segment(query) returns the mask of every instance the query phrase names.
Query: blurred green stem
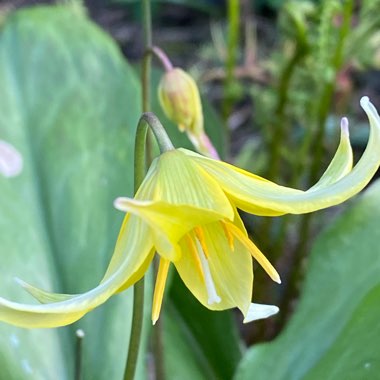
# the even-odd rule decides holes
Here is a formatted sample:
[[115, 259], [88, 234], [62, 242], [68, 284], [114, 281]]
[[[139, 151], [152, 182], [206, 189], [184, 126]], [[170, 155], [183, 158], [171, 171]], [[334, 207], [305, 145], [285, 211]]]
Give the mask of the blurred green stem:
[[225, 64], [226, 76], [224, 84], [224, 99], [222, 108], [225, 127], [225, 157], [228, 157], [230, 153], [230, 135], [228, 121], [232, 108], [233, 104], [232, 88], [234, 83], [234, 74], [237, 58], [237, 53], [239, 41], [240, 10], [240, 0], [228, 0], [227, 7], [228, 32], [226, 57]]
[[[145, 176], [145, 164], [146, 160], [145, 149], [145, 145], [148, 125], [149, 125], [158, 143], [161, 153], [174, 149], [174, 148], [165, 130], [157, 117], [152, 112], [145, 112], [141, 116], [137, 127], [135, 145], [135, 193], [136, 193]], [[140, 345], [143, 320], [144, 292], [144, 276], [140, 281], [135, 284], [134, 288], [133, 311], [131, 333], [127, 361], [124, 376], [124, 380], [132, 380], [134, 379]]]
[[[127, 360], [123, 380], [134, 380], [141, 338], [142, 327], [143, 323], [144, 293], [144, 277], [134, 285], [133, 310], [130, 339], [129, 343]], [[146, 145], [147, 128], [146, 123], [139, 122], [136, 133], [135, 141], [134, 182], [134, 188], [135, 194], [145, 175], [146, 153], [145, 149]], [[142, 67], [142, 105], [143, 111], [148, 111], [150, 107], [150, 80], [151, 72], [150, 68], [151, 62], [150, 54], [144, 56]], [[145, 49], [149, 48], [152, 43], [152, 36], [151, 15], [150, 0], [142, 0], [143, 27], [144, 33], [144, 45]]]
[[[287, 123], [285, 111], [288, 100], [289, 87], [292, 76], [297, 65], [307, 52], [307, 49], [304, 36], [298, 40], [293, 55], [284, 68], [279, 81], [277, 102], [274, 119], [273, 130], [270, 143], [270, 165], [267, 172], [266, 177], [273, 181], [278, 181], [281, 158], [281, 149], [286, 139]], [[262, 244], [263, 249], [269, 249], [268, 237], [270, 236], [273, 221], [272, 218], [265, 218], [262, 222], [260, 228], [259, 236], [263, 236], [265, 239]], [[281, 253], [280, 247], [276, 247], [278, 248], [276, 256], [278, 257]], [[285, 236], [285, 230], [280, 233]]]

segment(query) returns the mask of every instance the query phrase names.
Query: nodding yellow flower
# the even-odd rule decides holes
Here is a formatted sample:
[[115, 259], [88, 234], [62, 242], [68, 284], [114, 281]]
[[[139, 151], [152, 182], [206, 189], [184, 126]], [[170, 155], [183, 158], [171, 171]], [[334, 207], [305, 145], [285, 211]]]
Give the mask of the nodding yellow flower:
[[352, 151], [349, 141], [347, 120], [343, 118], [340, 144], [331, 163], [317, 184], [306, 191], [283, 187], [226, 163], [208, 158], [184, 149], [167, 151], [154, 160], [134, 199], [119, 198], [114, 202], [117, 208], [127, 213], [115, 247], [115, 251], [104, 277], [99, 285], [86, 293], [75, 295], [49, 293], [20, 281], [21, 285], [43, 304], [39, 305], [27, 305], [0, 299], [0, 320], [23, 327], [55, 327], [72, 323], [116, 293], [124, 290], [140, 279], [145, 273], [155, 253], [159, 255], [160, 261], [153, 301], [152, 319], [153, 323], [158, 319], [169, 267], [173, 264], [186, 285], [198, 300], [209, 309], [218, 310], [238, 307], [245, 317], [245, 322], [275, 313], [278, 309], [274, 306], [251, 304], [251, 295], [253, 282], [252, 257], [257, 261], [274, 281], [280, 282], [279, 275], [267, 259], [250, 239], [238, 214], [237, 209], [258, 215], [274, 216], [288, 213], [298, 214], [311, 212], [341, 203], [361, 191], [374, 175], [380, 164], [380, 117], [366, 96], [360, 101], [369, 118], [371, 130], [367, 148], [356, 166], [352, 170]]

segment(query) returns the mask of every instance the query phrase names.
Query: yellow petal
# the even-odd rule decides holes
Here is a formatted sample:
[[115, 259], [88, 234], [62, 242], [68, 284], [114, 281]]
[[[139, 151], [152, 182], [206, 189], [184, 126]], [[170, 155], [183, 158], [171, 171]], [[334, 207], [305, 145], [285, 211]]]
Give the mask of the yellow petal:
[[[234, 242], [234, 250], [232, 251], [228, 240], [221, 224], [218, 222], [202, 226], [204, 238], [208, 253], [207, 258], [201, 250], [200, 243], [197, 247], [198, 251], [195, 255], [198, 255], [199, 260], [194, 259], [194, 253], [190, 251], [189, 245], [184, 238], [181, 242], [182, 255], [180, 259], [174, 263], [182, 279], [186, 285], [198, 300], [206, 307], [213, 310], [221, 310], [236, 307], [242, 310], [243, 314], [247, 312], [250, 304], [253, 280], [252, 260], [249, 251], [238, 241]], [[190, 238], [195, 242], [197, 241], [195, 233], [190, 233]], [[207, 260], [207, 268], [199, 262], [203, 260]], [[207, 282], [211, 281], [210, 287], [208, 290]]]
[[353, 155], [349, 137], [348, 122], [348, 118], [342, 118], [341, 123], [341, 134], [340, 143], [333, 159], [328, 167], [318, 182], [311, 188], [308, 191], [314, 190], [325, 187], [336, 182], [342, 178], [346, 175], [352, 170], [353, 160]]
[[152, 320], [154, 326], [159, 317], [161, 308], [164, 291], [167, 277], [170, 264], [170, 260], [160, 259], [155, 288], [154, 293], [152, 309]]
[[206, 209], [217, 213], [230, 220], [233, 218], [233, 210], [229, 200], [221, 188], [218, 182], [213, 178], [202, 168], [180, 150], [175, 150], [166, 152], [160, 156], [157, 166], [157, 172], [158, 172], [154, 196], [152, 200], [166, 202], [175, 205], [187, 205], [201, 209]]
[[179, 252], [177, 244], [182, 237], [191, 230], [198, 225], [215, 221], [222, 219], [224, 215], [212, 210], [202, 209], [188, 205], [174, 205], [161, 201], [142, 201], [126, 198], [117, 198], [114, 204], [117, 209], [135, 214], [146, 222], [152, 229], [154, 236], [154, 244], [158, 252], [163, 256], [172, 261], [177, 259]]
[[125, 284], [127, 280], [138, 272], [145, 261], [152, 251], [152, 238], [147, 225], [136, 217], [132, 217], [125, 223], [115, 248], [115, 256], [110, 266], [102, 283], [90, 291], [77, 295], [68, 295], [50, 294], [31, 287], [26, 286], [29, 291], [42, 299], [50, 296], [53, 302], [41, 305], [32, 305], [19, 303], [0, 298], [0, 320], [17, 326], [31, 328], [42, 328], [63, 326], [74, 322], [82, 317], [86, 313], [103, 303]]
[[[334, 161], [327, 171], [326, 175], [319, 184], [307, 191], [302, 191], [281, 186], [225, 163], [209, 159], [181, 149], [216, 179], [236, 206], [246, 211], [260, 215], [279, 215], [283, 213], [290, 213], [297, 214], [311, 212], [341, 203], [361, 191], [368, 183], [376, 172], [380, 164], [380, 119], [376, 110], [367, 97], [361, 99], [361, 105], [369, 117], [370, 125], [370, 136], [366, 149], [361, 158], [352, 171], [347, 174], [348, 167], [347, 163], [350, 155], [348, 146], [338, 149], [338, 154], [343, 154], [345, 158], [335, 156]], [[343, 144], [347, 144], [345, 139], [343, 137]], [[344, 164], [338, 168], [342, 162]]]

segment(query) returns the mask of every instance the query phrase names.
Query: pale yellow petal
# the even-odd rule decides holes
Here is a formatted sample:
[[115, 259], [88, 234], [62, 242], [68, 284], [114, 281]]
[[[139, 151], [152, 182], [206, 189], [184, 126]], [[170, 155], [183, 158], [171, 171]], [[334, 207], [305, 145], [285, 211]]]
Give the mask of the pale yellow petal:
[[202, 209], [213, 211], [228, 219], [233, 219], [233, 211], [230, 202], [218, 182], [184, 153], [180, 150], [167, 151], [158, 158], [157, 169], [158, 173], [154, 195], [152, 200], [159, 201], [181, 206], [186, 205]]
[[[356, 166], [347, 175], [349, 152], [348, 146], [341, 150], [346, 159], [336, 158], [333, 166], [334, 170], [328, 169], [327, 174], [320, 184], [307, 191], [302, 191], [278, 185], [225, 163], [213, 160], [182, 150], [187, 154], [219, 182], [232, 201], [237, 207], [249, 212], [261, 215], [278, 215], [282, 213], [290, 213], [297, 214], [311, 212], [341, 203], [361, 191], [373, 177], [380, 165], [380, 119], [376, 110], [366, 97], [361, 99], [361, 104], [369, 118], [371, 130], [369, 140], [365, 151]], [[337, 169], [339, 162], [343, 162], [342, 168]]]
[[[207, 254], [206, 258], [210, 276], [214, 287], [215, 294], [210, 294], [210, 290], [207, 289], [204, 269], [201, 262], [194, 257], [194, 253], [190, 251], [188, 242], [184, 238], [181, 242], [182, 254], [180, 259], [174, 263], [179, 274], [186, 285], [198, 300], [206, 307], [213, 310], [220, 310], [237, 307], [245, 314], [248, 310], [250, 304], [253, 280], [252, 260], [249, 251], [238, 241], [234, 242], [234, 249], [232, 250], [221, 224], [219, 222], [202, 226], [205, 242], [207, 246]], [[192, 234], [191, 238], [194, 242], [197, 236]]]
[[328, 167], [318, 182], [311, 188], [307, 191], [315, 190], [319, 188], [323, 188], [336, 182], [342, 178], [346, 175], [352, 170], [353, 160], [353, 155], [351, 146], [349, 138], [348, 119], [346, 118], [342, 118], [341, 123], [341, 134], [340, 143], [333, 159]]
[[[132, 216], [129, 221], [125, 223], [116, 245], [115, 250], [115, 257], [102, 283], [90, 291], [75, 296], [71, 295], [59, 295], [49, 294], [52, 299], [53, 303], [38, 305], [23, 304], [0, 298], [0, 321], [6, 322], [17, 326], [31, 328], [43, 328], [63, 326], [74, 322], [80, 318], [89, 311], [103, 303], [122, 287], [125, 282], [139, 271], [146, 259], [152, 251], [152, 238], [147, 225], [141, 221], [133, 222]], [[41, 298], [48, 297], [49, 293], [42, 294], [38, 289], [34, 288], [33, 293]], [[131, 224], [132, 228], [128, 228]]]
[[[177, 259], [180, 252], [177, 245], [178, 241], [188, 232], [198, 225], [215, 221], [222, 219], [223, 215], [214, 210], [202, 209], [189, 205], [174, 205], [161, 201], [142, 201], [126, 198], [117, 198], [114, 203], [116, 208], [125, 212], [133, 213], [145, 221], [152, 228], [154, 239], [154, 244], [158, 252], [163, 256], [172, 261]], [[232, 205], [230, 205], [232, 213], [233, 213]]]
[[154, 293], [152, 309], [152, 321], [153, 325], [156, 323], [159, 317], [163, 298], [164, 292], [170, 264], [170, 260], [160, 259], [155, 288]]

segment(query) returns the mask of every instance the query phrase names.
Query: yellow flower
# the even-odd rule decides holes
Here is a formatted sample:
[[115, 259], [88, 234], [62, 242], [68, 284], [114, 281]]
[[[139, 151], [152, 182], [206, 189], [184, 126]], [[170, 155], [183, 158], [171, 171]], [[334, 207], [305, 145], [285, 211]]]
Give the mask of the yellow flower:
[[246, 322], [274, 313], [278, 310], [271, 306], [251, 304], [253, 277], [251, 255], [259, 263], [274, 281], [280, 282], [279, 275], [266, 258], [249, 238], [237, 212], [237, 208], [257, 215], [273, 216], [288, 213], [297, 214], [310, 212], [338, 204], [353, 196], [366, 186], [380, 165], [380, 117], [368, 98], [362, 98], [361, 103], [370, 120], [371, 130], [369, 141], [363, 156], [351, 172], [352, 153], [349, 141], [346, 118], [342, 122], [341, 141], [333, 160], [318, 183], [309, 190], [304, 191], [283, 187], [221, 161], [210, 159], [185, 149], [171, 150], [155, 159], [134, 199], [118, 198], [115, 202], [116, 207], [128, 213], [124, 221], [115, 247], [115, 251], [103, 280], [97, 287], [85, 293], [77, 295], [56, 294], [43, 291], [20, 281], [21, 285], [40, 301], [43, 305], [24, 305], [0, 298], [0, 320], [23, 327], [56, 327], [74, 322], [118, 292], [123, 291], [142, 277], [156, 252], [161, 257], [155, 290], [152, 314], [153, 323], [158, 319], [167, 275], [170, 264], [175, 266], [185, 284], [200, 302], [210, 309], [217, 310], [238, 307], [244, 315]]

